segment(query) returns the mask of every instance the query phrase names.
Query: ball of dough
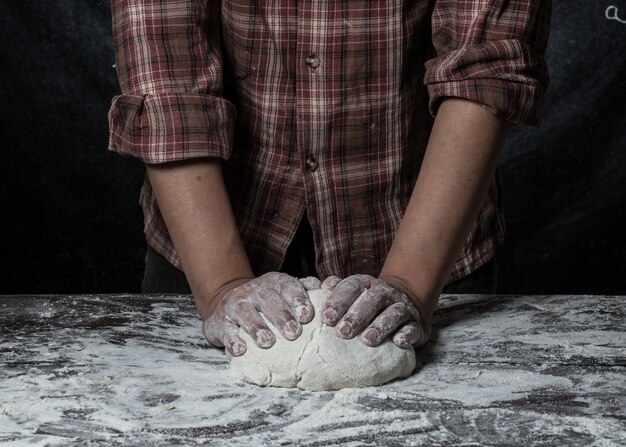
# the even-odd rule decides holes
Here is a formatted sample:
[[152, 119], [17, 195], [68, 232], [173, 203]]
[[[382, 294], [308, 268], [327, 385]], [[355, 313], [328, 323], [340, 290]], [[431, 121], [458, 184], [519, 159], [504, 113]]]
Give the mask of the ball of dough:
[[[319, 315], [321, 307], [328, 295], [328, 291], [316, 290], [308, 293], [315, 309], [315, 317], [310, 323], [303, 325], [302, 335], [294, 341], [285, 340], [275, 329], [276, 342], [270, 349], [260, 349], [247, 333], [241, 329], [239, 334], [247, 343], [247, 351], [243, 356], [233, 357], [231, 361], [230, 374], [233, 378], [262, 386], [291, 387], [314, 390], [334, 390], [349, 387], [363, 387], [379, 385], [396, 378], [404, 378], [409, 376], [415, 367], [416, 361], [414, 349], [400, 349], [389, 338], [377, 347], [368, 347], [356, 337], [350, 340], [345, 340], [336, 336], [334, 327], [330, 327], [322, 323]], [[268, 327], [274, 328], [269, 322]]]

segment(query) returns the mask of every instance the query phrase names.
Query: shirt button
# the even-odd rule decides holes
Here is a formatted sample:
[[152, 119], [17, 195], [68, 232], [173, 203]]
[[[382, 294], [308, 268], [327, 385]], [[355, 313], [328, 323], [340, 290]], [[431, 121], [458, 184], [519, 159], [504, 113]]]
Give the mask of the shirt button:
[[319, 166], [319, 162], [311, 155], [306, 161], [306, 170], [309, 172], [314, 172], [318, 167]]
[[315, 69], [320, 65], [320, 59], [317, 55], [313, 54], [307, 56], [305, 60], [306, 63], [310, 68]]

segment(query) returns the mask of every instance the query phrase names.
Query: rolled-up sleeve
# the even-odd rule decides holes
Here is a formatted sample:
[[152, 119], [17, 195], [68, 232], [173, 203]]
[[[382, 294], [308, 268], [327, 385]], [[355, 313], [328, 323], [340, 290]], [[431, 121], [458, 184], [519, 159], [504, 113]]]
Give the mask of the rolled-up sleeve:
[[219, 2], [207, 2], [184, 0], [112, 0], [113, 33], [116, 55], [116, 67], [122, 94], [113, 98], [109, 114], [109, 149], [120, 154], [133, 156], [147, 163], [155, 164], [200, 157], [228, 158], [232, 149], [235, 110], [233, 105], [222, 97], [222, 59], [219, 32]]
[[477, 102], [488, 108], [491, 112], [513, 124], [539, 125], [543, 100], [549, 81], [545, 53], [549, 32], [552, 0], [435, 0], [432, 17], [432, 40], [436, 55], [427, 61], [424, 82], [428, 89], [430, 113], [435, 116], [442, 99], [446, 97], [459, 97]]

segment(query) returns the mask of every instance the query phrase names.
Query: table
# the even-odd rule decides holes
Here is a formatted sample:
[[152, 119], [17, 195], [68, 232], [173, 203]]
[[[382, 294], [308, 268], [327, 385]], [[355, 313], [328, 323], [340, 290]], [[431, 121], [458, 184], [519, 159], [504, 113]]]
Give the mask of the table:
[[221, 350], [208, 348], [201, 335], [199, 321], [191, 297], [167, 295], [85, 295], [77, 296], [0, 296], [0, 446], [104, 445], [210, 445], [397, 446], [401, 445], [626, 446], [626, 296], [531, 296], [451, 295], [442, 297], [432, 339], [418, 354], [418, 367], [411, 378], [378, 387], [324, 392], [259, 387], [232, 381], [228, 375], [229, 360]]

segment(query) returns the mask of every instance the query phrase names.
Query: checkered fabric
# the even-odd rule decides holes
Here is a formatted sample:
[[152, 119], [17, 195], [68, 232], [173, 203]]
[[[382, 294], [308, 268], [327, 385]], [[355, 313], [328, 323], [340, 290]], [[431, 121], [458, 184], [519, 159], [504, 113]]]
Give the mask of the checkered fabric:
[[[544, 55], [548, 38], [551, 2], [547, 0], [207, 0], [112, 0], [112, 8], [117, 70], [122, 93], [114, 98], [110, 112], [110, 150], [139, 158], [146, 163], [162, 163], [200, 157], [222, 157], [225, 180], [247, 252], [256, 274], [279, 269], [288, 246], [305, 212], [312, 226], [316, 250], [316, 268], [321, 277], [379, 273], [412, 192], [439, 105], [443, 97], [459, 97], [477, 102], [513, 124], [539, 125], [542, 100], [549, 81]], [[465, 276], [492, 258], [497, 247], [503, 242], [505, 232], [495, 179], [478, 217], [448, 281]], [[178, 268], [182, 268], [149, 184], [146, 180], [141, 196], [148, 243]]]

